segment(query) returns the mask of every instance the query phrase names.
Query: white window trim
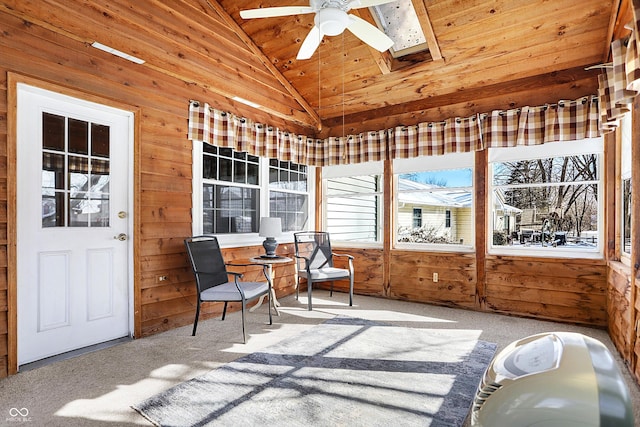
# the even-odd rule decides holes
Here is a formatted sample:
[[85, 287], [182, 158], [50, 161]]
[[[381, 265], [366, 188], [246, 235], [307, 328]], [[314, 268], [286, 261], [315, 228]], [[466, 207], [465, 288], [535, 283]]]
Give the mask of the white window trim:
[[[193, 236], [203, 234], [202, 189], [204, 181], [202, 177], [203, 153], [202, 142], [193, 140], [192, 145], [192, 154], [193, 158], [192, 167], [192, 232]], [[257, 233], [234, 233], [230, 234], [216, 234], [221, 247], [260, 246], [265, 239]], [[260, 207], [261, 217], [269, 216], [269, 159], [260, 157], [260, 163], [259, 167], [260, 173]], [[308, 203], [308, 219], [307, 230], [315, 229], [315, 211], [312, 207], [315, 203], [315, 167], [307, 167]], [[279, 243], [293, 243], [293, 232], [285, 232], [276, 239]]]
[[475, 186], [473, 178], [475, 175], [475, 152], [467, 152], [463, 153], [453, 153], [436, 156], [424, 156], [405, 159], [394, 159], [393, 164], [394, 186], [395, 190], [393, 195], [394, 223], [392, 233], [393, 248], [401, 250], [411, 250], [429, 252], [442, 252], [473, 253], [475, 250], [476, 227], [471, 228], [472, 237], [470, 243], [461, 245], [450, 244], [418, 243], [398, 242], [396, 234], [398, 227], [398, 175], [413, 172], [436, 171], [471, 168], [472, 172], [472, 183], [471, 187], [455, 187], [455, 189], [468, 190], [472, 196], [471, 218], [475, 218], [476, 207], [475, 204]]
[[[384, 202], [384, 161], [369, 162], [347, 165], [342, 165], [326, 166], [322, 168], [322, 189], [325, 201], [327, 198], [327, 179], [357, 176], [362, 176], [379, 175], [381, 179], [381, 191], [373, 193], [368, 193], [368, 195], [377, 195], [381, 197], [382, 201], [380, 205], [378, 215], [380, 219], [380, 232], [379, 241], [373, 242], [359, 242], [331, 241], [332, 247], [358, 248], [361, 249], [379, 249], [383, 247], [384, 231], [384, 212], [383, 208]], [[327, 204], [326, 202], [321, 205], [322, 211], [323, 224], [327, 224]]]
[[556, 142], [532, 146], [525, 146], [497, 148], [490, 148], [488, 152], [487, 182], [489, 187], [487, 193], [487, 214], [490, 219], [493, 215], [493, 170], [492, 163], [514, 161], [525, 159], [536, 159], [598, 153], [599, 157], [598, 164], [599, 177], [598, 186], [598, 245], [596, 250], [582, 250], [559, 248], [555, 248], [551, 251], [543, 248], [533, 249], [529, 247], [501, 246], [494, 246], [492, 241], [493, 229], [492, 221], [487, 221], [486, 228], [488, 255], [517, 256], [527, 256], [545, 258], [560, 258], [603, 259], [604, 255], [604, 182], [604, 145], [602, 137], [588, 139], [565, 142]]
[[[632, 123], [632, 117], [631, 113], [626, 113], [620, 121], [620, 125], [618, 128], [620, 131], [620, 151], [617, 156], [620, 156], [620, 181], [619, 185], [620, 191], [619, 198], [616, 202], [620, 204], [619, 215], [619, 223], [621, 228], [623, 228], [625, 222], [624, 213], [624, 181], [632, 178], [632, 164], [631, 147], [633, 138]], [[620, 260], [626, 265], [631, 266], [631, 252], [624, 252], [624, 229], [622, 229], [620, 231]]]

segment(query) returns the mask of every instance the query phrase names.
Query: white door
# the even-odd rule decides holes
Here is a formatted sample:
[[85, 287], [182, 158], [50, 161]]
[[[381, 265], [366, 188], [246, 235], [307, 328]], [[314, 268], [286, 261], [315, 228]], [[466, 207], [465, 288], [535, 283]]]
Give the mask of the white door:
[[133, 113], [89, 102], [19, 83], [17, 108], [17, 245], [18, 361], [20, 365], [72, 350], [130, 335], [130, 242], [128, 238], [130, 188], [129, 165], [133, 131]]

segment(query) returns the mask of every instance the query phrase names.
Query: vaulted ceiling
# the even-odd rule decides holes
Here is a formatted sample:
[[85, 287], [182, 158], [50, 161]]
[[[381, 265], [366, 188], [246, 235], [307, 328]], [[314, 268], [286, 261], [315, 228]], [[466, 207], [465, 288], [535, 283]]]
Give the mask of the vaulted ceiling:
[[[632, 21], [628, 0], [396, 0], [400, 3], [413, 2], [429, 44], [429, 53], [394, 61], [388, 52], [375, 51], [347, 31], [335, 37], [325, 37], [315, 54], [308, 60], [296, 60], [301, 43], [314, 24], [313, 14], [245, 20], [238, 13], [245, 9], [280, 6], [308, 6], [308, 0], [82, 0], [0, 0], [0, 12], [36, 25], [27, 29], [50, 43], [53, 36], [72, 40], [87, 49], [96, 41], [144, 59], [143, 66], [173, 76], [193, 87], [193, 97], [217, 107], [298, 132], [320, 136], [337, 135], [472, 115], [479, 112], [556, 102], [561, 99], [574, 99], [597, 92], [597, 74], [602, 70], [585, 68], [609, 61], [610, 40], [624, 36], [624, 25]], [[350, 11], [367, 21], [374, 22], [368, 8]], [[252, 108], [235, 96], [259, 105]], [[5, 37], [9, 37], [11, 29], [5, 29]], [[74, 60], [71, 56], [60, 61]]]
[[[599, 70], [589, 71], [585, 67], [608, 61], [609, 47], [620, 2], [603, 0], [557, 0], [553, 1], [529, 0], [413, 0], [423, 29], [433, 36], [428, 41], [433, 56], [407, 64], [394, 64], [389, 53], [381, 53], [369, 47], [346, 30], [343, 35], [324, 38], [320, 48], [311, 59], [302, 61], [295, 59], [302, 40], [314, 24], [312, 15], [244, 20], [238, 15], [240, 10], [259, 7], [309, 4], [306, 0], [219, 0], [225, 10], [318, 115], [325, 130], [337, 134], [350, 131], [361, 130], [359, 123], [367, 122], [367, 129], [382, 129], [402, 123], [409, 124], [525, 105], [538, 105], [563, 99], [573, 99], [596, 91], [596, 76]], [[358, 9], [351, 12], [373, 23], [369, 9]], [[400, 0], [396, 3], [405, 3], [411, 0]]]

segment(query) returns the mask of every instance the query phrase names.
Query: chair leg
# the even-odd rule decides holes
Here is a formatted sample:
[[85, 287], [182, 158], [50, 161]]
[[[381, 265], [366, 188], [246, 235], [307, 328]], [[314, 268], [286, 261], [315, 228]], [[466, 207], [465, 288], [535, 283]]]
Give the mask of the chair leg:
[[197, 301], [196, 312], [194, 322], [194, 324], [192, 332], [192, 336], [195, 336], [199, 317], [200, 306], [200, 302], [199, 300]]
[[334, 285], [334, 281], [331, 281], [330, 293], [330, 297], [332, 297], [333, 293]]
[[312, 283], [314, 283], [310, 280], [307, 280], [308, 300], [308, 310], [311, 311], [312, 311]]
[[298, 278], [296, 282], [296, 300], [298, 300], [299, 296], [300, 279]]
[[244, 300], [242, 300], [242, 325], [243, 339], [243, 343], [247, 344], [246, 343], [246, 338], [245, 321], [245, 317], [246, 301]]
[[350, 288], [349, 301], [349, 305], [352, 306], [353, 304], [353, 293], [354, 283], [354, 279], [353, 275], [350, 275]]
[[272, 299], [272, 293], [270, 292], [268, 292], [268, 302], [269, 320], [269, 325], [272, 325], [272, 313], [271, 309], [274, 302]]
[[226, 313], [228, 301], [227, 303], [225, 300], [224, 305], [224, 306], [221, 320], [225, 320]]

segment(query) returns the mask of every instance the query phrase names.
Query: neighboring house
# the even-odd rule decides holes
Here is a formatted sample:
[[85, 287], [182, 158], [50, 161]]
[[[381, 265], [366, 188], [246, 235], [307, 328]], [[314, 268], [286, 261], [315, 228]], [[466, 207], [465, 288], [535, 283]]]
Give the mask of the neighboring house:
[[[399, 179], [398, 208], [398, 229], [420, 228], [433, 229], [438, 236], [447, 238], [452, 243], [468, 244], [472, 242], [475, 225], [472, 209], [472, 192], [455, 189], [447, 191], [445, 187], [417, 182], [405, 179]], [[493, 223], [495, 230], [503, 231], [509, 233], [515, 231], [516, 217], [523, 211], [505, 203], [503, 192], [496, 192]]]
[[398, 198], [398, 229], [404, 229], [421, 228], [432, 229], [438, 237], [442, 237], [453, 243], [472, 242], [473, 237], [472, 208], [472, 197], [470, 192], [457, 190], [448, 191], [443, 187], [431, 184], [421, 183], [405, 179], [399, 179], [398, 184], [399, 189]]
[[503, 231], [509, 235], [512, 233], [517, 231], [516, 226], [517, 217], [523, 214], [523, 210], [507, 204], [505, 201], [504, 191], [499, 190], [494, 191], [494, 207], [493, 230], [496, 231]]

